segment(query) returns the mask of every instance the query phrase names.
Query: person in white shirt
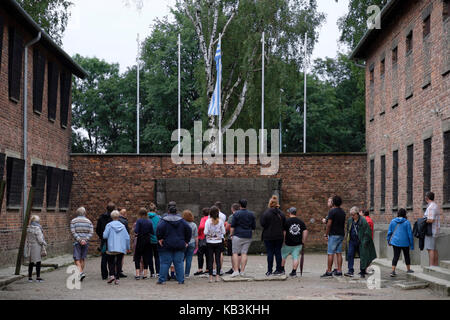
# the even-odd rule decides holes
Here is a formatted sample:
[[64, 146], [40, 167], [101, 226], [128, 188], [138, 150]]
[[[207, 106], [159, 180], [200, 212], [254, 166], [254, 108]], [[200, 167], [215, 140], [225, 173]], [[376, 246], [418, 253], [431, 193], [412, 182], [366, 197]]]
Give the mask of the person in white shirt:
[[[219, 201], [215, 201], [217, 202], [213, 205], [216, 206], [219, 210], [219, 218], [224, 224], [226, 227], [226, 222], [227, 220], [226, 215], [221, 211], [222, 209], [222, 203]], [[223, 249], [220, 256], [220, 263], [222, 267], [223, 265], [223, 258], [224, 254], [223, 253], [225, 248], [225, 244], [223, 241]], [[222, 270], [220, 275], [222, 276], [224, 273]], [[214, 270], [216, 269], [215, 262], [214, 264]], [[214, 272], [216, 272], [215, 270]]]
[[205, 226], [204, 233], [206, 237], [207, 253], [207, 264], [209, 272], [209, 282], [213, 282], [213, 265], [214, 259], [216, 262], [216, 266], [217, 270], [216, 277], [216, 282], [220, 281], [220, 269], [221, 271], [220, 255], [223, 250], [223, 241], [225, 233], [225, 228], [224, 223], [219, 217], [219, 210], [216, 206], [212, 206], [210, 210], [210, 218], [206, 221]]
[[438, 253], [436, 245], [436, 238], [440, 231], [440, 213], [438, 205], [434, 201], [435, 196], [433, 192], [427, 192], [425, 196], [425, 200], [428, 205], [424, 215], [427, 219], [427, 223], [432, 224], [432, 236], [425, 236], [425, 248], [428, 252], [429, 256], [429, 262], [430, 266], [438, 266]]

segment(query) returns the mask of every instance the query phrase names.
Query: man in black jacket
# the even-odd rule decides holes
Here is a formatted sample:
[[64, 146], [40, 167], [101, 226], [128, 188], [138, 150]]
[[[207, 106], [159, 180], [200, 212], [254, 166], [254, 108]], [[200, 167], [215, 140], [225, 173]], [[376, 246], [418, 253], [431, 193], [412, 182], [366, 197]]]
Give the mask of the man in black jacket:
[[103, 233], [107, 224], [112, 221], [111, 216], [111, 212], [115, 210], [115, 205], [113, 202], [109, 202], [107, 206], [107, 212], [103, 214], [98, 218], [96, 228], [96, 233], [101, 241], [99, 251], [101, 251], [102, 258], [101, 259], [101, 271], [102, 279], [105, 280], [108, 278], [108, 267], [106, 249], [106, 241], [103, 237]]

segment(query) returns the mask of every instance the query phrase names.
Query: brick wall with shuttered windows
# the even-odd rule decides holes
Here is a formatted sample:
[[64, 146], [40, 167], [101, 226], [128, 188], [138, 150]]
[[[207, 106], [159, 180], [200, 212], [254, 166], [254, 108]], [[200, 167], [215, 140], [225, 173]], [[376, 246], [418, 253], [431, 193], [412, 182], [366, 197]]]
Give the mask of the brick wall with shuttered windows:
[[42, 111], [43, 95], [45, 75], [45, 56], [35, 47], [33, 55], [33, 109], [35, 112], [40, 114]]

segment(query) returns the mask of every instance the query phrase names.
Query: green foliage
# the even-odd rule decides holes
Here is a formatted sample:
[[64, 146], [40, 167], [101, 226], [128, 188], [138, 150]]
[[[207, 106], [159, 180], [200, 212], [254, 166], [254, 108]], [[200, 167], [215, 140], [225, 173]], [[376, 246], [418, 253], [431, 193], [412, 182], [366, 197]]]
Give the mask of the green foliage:
[[57, 44], [62, 45], [62, 38], [66, 28], [70, 14], [69, 10], [73, 3], [67, 0], [16, 0], [23, 8], [54, 40]]

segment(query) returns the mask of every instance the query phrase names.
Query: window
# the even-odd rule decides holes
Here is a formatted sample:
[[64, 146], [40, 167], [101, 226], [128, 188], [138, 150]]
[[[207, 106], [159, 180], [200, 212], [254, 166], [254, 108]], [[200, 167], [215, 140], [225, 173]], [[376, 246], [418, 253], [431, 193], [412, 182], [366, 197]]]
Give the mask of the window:
[[3, 25], [4, 25], [3, 21], [3, 17], [1, 15], [0, 17], [0, 71], [1, 69], [1, 64], [3, 47]]
[[47, 167], [47, 209], [50, 210], [54, 210], [56, 207], [57, 198], [58, 194], [58, 190], [60, 178], [60, 174], [61, 170], [57, 168], [51, 167]]
[[398, 210], [398, 150], [397, 150], [393, 152], [393, 178], [392, 195], [393, 203], [392, 201], [393, 210]]
[[45, 185], [47, 172], [47, 168], [45, 166], [34, 164], [32, 167], [32, 185], [34, 190], [33, 194], [32, 207], [35, 211], [36, 210], [42, 209], [43, 205], [44, 196], [45, 190]]
[[43, 91], [44, 89], [45, 67], [45, 58], [43, 54], [35, 47], [33, 58], [33, 111], [39, 114], [42, 112]]
[[0, 154], [0, 181], [3, 181], [4, 174], [5, 158], [6, 157], [5, 154], [1, 153]]
[[373, 211], [374, 209], [374, 173], [375, 175], [374, 168], [375, 164], [374, 163], [374, 159], [373, 159], [371, 160], [370, 161], [370, 210]]
[[386, 188], [386, 162], [385, 160], [386, 158], [384, 154], [382, 157], [381, 155], [381, 169], [380, 167], [381, 175], [381, 196], [380, 209], [384, 211], [385, 209], [385, 198], [386, 192], [385, 194]]
[[385, 60], [384, 57], [381, 61], [380, 66], [380, 76], [383, 77], [385, 73]]
[[374, 67], [372, 66], [370, 70], [370, 83], [373, 84], [374, 82]]
[[19, 102], [20, 98], [21, 88], [22, 66], [23, 40], [21, 35], [17, 32], [15, 28], [10, 27], [9, 32], [9, 50], [8, 54], [9, 59], [8, 70], [9, 97], [12, 101]]
[[443, 3], [443, 19], [444, 21], [448, 19], [450, 10], [450, 0], [444, 0]]
[[20, 209], [21, 207], [22, 199], [23, 179], [25, 160], [9, 157], [7, 159], [7, 207], [10, 209]]
[[444, 203], [449, 204], [450, 204], [450, 131], [448, 131], [444, 133], [444, 191]]
[[67, 127], [68, 119], [68, 113], [70, 108], [69, 104], [70, 98], [71, 84], [72, 76], [70, 73], [62, 72], [60, 76], [60, 117], [61, 125], [62, 129]]
[[73, 177], [73, 172], [65, 170], [63, 170], [62, 169], [60, 178], [59, 197], [59, 209], [62, 210], [67, 210], [69, 207], [70, 194], [72, 185]]
[[407, 209], [412, 209], [413, 205], [413, 173], [414, 165], [413, 167], [414, 161], [414, 147], [415, 146], [411, 145], [407, 147], [407, 201], [406, 205]]
[[431, 22], [430, 15], [428, 15], [423, 21], [423, 35], [424, 39], [426, 37], [430, 34], [431, 30]]
[[[425, 140], [424, 141], [423, 163], [423, 193], [425, 197], [425, 193], [431, 191], [431, 159], [432, 143], [432, 139], [430, 138]], [[424, 199], [424, 203], [425, 205], [425, 201]]]
[[411, 30], [408, 34], [406, 38], [406, 55], [410, 54], [412, 52], [413, 48], [413, 31]]
[[398, 61], [398, 46], [396, 46], [392, 51], [392, 62], [393, 66], [396, 66]]
[[58, 85], [59, 72], [58, 67], [54, 62], [49, 61], [48, 64], [48, 119], [52, 121], [54, 121], [56, 118], [57, 101]]

